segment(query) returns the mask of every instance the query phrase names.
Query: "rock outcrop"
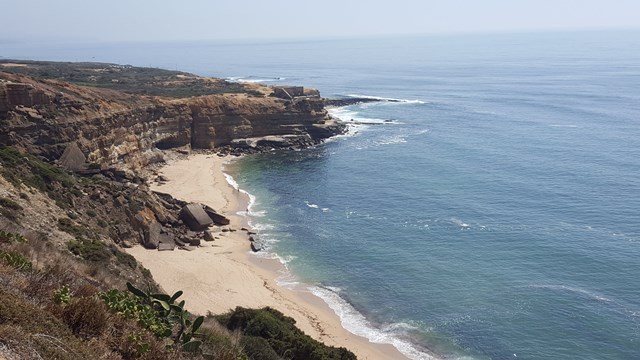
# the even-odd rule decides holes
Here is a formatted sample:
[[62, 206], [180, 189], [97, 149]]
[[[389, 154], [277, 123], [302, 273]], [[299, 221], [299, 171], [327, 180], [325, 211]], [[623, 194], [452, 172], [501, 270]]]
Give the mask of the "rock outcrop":
[[75, 143], [90, 163], [112, 166], [125, 163], [134, 168], [144, 166], [160, 157], [156, 150], [184, 147], [199, 149], [230, 148], [259, 151], [274, 148], [304, 147], [315, 144], [343, 130], [343, 126], [329, 117], [320, 98], [313, 96], [286, 100], [264, 95], [238, 94], [221, 94], [179, 99], [135, 95], [112, 90], [74, 85], [56, 80], [39, 80], [22, 75], [0, 72], [0, 145], [13, 145], [51, 160], [58, 160], [70, 143]]
[[[228, 227], [229, 219], [210, 208], [197, 204], [188, 204], [158, 193], [151, 193], [138, 171], [151, 163], [165, 160], [162, 150], [216, 149], [228, 152], [258, 152], [279, 148], [290, 149], [311, 146], [343, 131], [345, 126], [329, 117], [318, 90], [289, 86], [286, 99], [274, 96], [274, 88], [254, 86], [241, 92], [215, 92], [195, 97], [172, 98], [146, 95], [101, 87], [80, 86], [57, 79], [39, 79], [20, 74], [0, 71], [0, 146], [13, 146], [63, 168], [81, 175], [94, 175], [105, 184], [89, 189], [90, 199], [117, 213], [118, 224], [102, 223], [115, 243], [128, 246], [137, 241], [149, 249], [172, 250], [177, 246], [188, 251], [200, 245], [201, 241], [213, 241], [224, 233], [235, 230]], [[199, 80], [197, 84], [212, 83], [210, 92], [222, 86], [215, 81], [193, 76], [189, 81]], [[251, 246], [257, 252], [263, 245], [254, 239]], [[156, 85], [173, 87], [176, 82], [169, 81]], [[220, 227], [204, 233], [214, 223]], [[95, 217], [100, 215], [93, 209], [88, 209]], [[77, 207], [74, 199], [69, 207]], [[127, 89], [138, 89], [131, 84]], [[29, 63], [23, 66], [41, 66]], [[162, 94], [174, 93], [157, 91]]]

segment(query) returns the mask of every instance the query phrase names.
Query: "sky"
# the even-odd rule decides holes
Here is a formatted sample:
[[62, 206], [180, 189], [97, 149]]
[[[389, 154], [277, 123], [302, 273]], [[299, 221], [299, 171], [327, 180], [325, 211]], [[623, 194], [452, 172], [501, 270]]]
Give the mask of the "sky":
[[374, 36], [390, 36], [402, 34], [423, 34], [576, 30], [640, 28], [640, 0], [366, 0], [318, 0], [314, 1], [290, 0], [109, 0], [0, 0], [0, 11], [3, 15], [3, 28], [0, 38], [8, 40], [40, 39], [108, 41], [179, 41], [202, 40], [271, 39], [296, 39]]

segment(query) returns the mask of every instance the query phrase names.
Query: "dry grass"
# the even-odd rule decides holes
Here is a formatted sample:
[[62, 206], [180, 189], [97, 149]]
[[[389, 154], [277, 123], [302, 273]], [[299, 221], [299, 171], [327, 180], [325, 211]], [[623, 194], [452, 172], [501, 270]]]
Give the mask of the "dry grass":
[[203, 338], [202, 352], [212, 359], [225, 360], [229, 360], [238, 359], [243, 352], [243, 348], [240, 343], [242, 335], [239, 331], [231, 332], [211, 317], [207, 317], [200, 330]]
[[[231, 333], [211, 318], [201, 329], [205, 335], [203, 349], [207, 355], [186, 356], [183, 352], [166, 348], [171, 339], [160, 339], [133, 321], [108, 311], [105, 304], [96, 294], [108, 288], [106, 284], [117, 281], [108, 271], [77, 262], [73, 257], [63, 254], [49, 253], [45, 258], [40, 254], [40, 265], [26, 272], [0, 261], [0, 340], [0, 360], [23, 359], [121, 359], [176, 360], [185, 358], [230, 360], [241, 359], [242, 351], [238, 341], [239, 335]], [[35, 255], [33, 249], [23, 243], [1, 242], [0, 250], [17, 252], [27, 255]], [[65, 303], [56, 300], [55, 293], [66, 287], [71, 299]]]
[[62, 309], [62, 319], [75, 335], [84, 339], [88, 339], [100, 336], [105, 332], [110, 316], [103, 302], [93, 295], [88, 297], [80, 297], [72, 301]]
[[[41, 271], [37, 270], [27, 273], [22, 272], [0, 263], [0, 351], [20, 359], [88, 359], [92, 358], [115, 359], [179, 359], [181, 355], [166, 350], [165, 343], [133, 322], [108, 312], [103, 302], [96, 296], [97, 288], [84, 281], [72, 278], [72, 274], [58, 267], [50, 267]], [[63, 286], [71, 288], [72, 298], [68, 304], [59, 304], [54, 301], [53, 292]]]

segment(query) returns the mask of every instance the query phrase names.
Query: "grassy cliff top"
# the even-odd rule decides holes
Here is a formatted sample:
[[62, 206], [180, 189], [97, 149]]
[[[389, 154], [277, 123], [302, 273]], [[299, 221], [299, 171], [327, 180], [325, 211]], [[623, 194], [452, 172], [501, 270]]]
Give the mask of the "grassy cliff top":
[[111, 89], [136, 94], [178, 98], [225, 93], [246, 93], [259, 95], [259, 89], [253, 85], [228, 82], [222, 79], [203, 77], [184, 72], [155, 68], [92, 62], [60, 62], [0, 59], [0, 71], [30, 76], [41, 79], [47, 79], [60, 80], [79, 85]]

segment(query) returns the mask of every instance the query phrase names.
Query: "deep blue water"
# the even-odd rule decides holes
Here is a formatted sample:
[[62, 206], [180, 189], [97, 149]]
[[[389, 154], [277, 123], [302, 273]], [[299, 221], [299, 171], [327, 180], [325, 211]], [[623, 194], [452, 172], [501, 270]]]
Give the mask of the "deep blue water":
[[313, 86], [330, 96], [356, 94], [408, 100], [400, 103], [384, 102], [331, 110], [346, 121], [354, 120], [349, 134], [312, 149], [247, 157], [232, 169], [238, 184], [256, 197], [253, 221], [274, 252], [286, 261], [292, 275], [281, 280], [307, 283], [341, 313], [347, 329], [395, 344], [415, 358], [425, 357], [425, 348], [444, 358], [539, 359], [640, 359], [640, 91], [640, 32], [578, 33], [453, 36], [238, 44], [222, 43], [44, 46], [9, 44], [0, 56], [49, 59], [110, 61], [181, 69], [201, 74]]

